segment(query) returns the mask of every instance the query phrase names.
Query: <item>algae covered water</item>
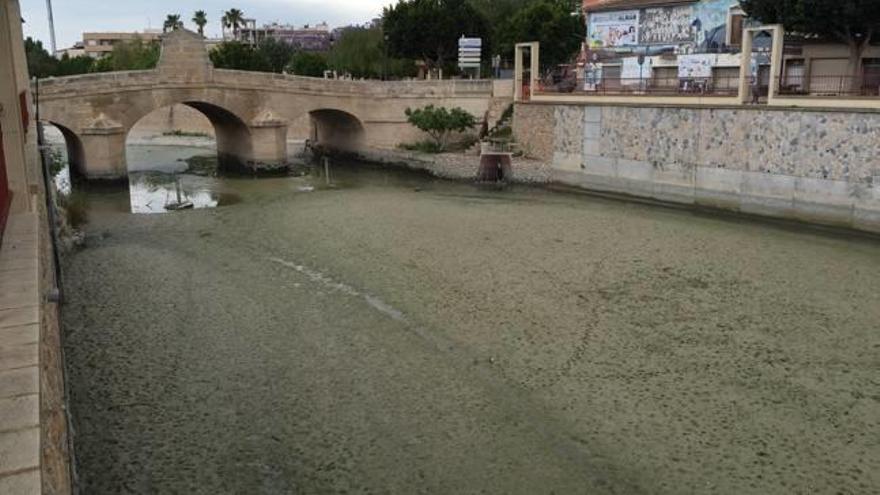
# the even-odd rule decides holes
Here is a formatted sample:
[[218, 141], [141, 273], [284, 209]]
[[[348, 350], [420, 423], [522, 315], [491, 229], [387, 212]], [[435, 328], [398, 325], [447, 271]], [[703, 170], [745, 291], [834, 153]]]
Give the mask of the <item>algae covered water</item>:
[[[86, 245], [65, 258], [67, 304], [63, 314], [78, 471], [84, 493], [871, 493], [880, 489], [880, 331], [880, 244], [874, 241], [531, 188], [484, 189], [409, 172], [351, 163], [332, 163], [330, 181], [319, 174], [261, 179], [186, 173], [181, 169], [147, 173], [122, 190], [90, 190]], [[138, 214], [140, 187], [153, 188], [151, 204], [161, 204], [181, 189], [186, 197], [207, 196], [204, 208], [156, 214]], [[165, 150], [155, 162], [175, 161], [205, 151]]]

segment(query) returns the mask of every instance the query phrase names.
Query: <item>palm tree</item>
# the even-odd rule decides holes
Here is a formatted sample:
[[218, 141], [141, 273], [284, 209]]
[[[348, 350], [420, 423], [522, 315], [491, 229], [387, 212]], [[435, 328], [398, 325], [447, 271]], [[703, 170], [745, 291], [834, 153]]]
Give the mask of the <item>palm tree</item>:
[[204, 37], [204, 27], [208, 22], [206, 12], [202, 10], [199, 10], [194, 13], [193, 19], [192, 17], [192, 22], [197, 25], [199, 34]]
[[221, 20], [222, 25], [224, 29], [231, 28], [236, 39], [238, 38], [239, 28], [243, 27], [245, 23], [244, 20], [244, 15], [241, 10], [232, 8], [225, 13]]
[[163, 26], [163, 32], [167, 33], [167, 32], [183, 28], [183, 23], [179, 14], [173, 15], [168, 15], [165, 20]]

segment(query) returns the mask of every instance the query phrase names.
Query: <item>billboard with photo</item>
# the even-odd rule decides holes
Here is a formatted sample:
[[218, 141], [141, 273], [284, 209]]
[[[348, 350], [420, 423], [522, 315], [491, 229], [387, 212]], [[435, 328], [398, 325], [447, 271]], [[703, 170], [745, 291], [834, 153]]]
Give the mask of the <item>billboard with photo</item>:
[[639, 39], [639, 11], [635, 10], [625, 11], [594, 13], [590, 13], [588, 24], [588, 33], [590, 48], [612, 48], [638, 45]]

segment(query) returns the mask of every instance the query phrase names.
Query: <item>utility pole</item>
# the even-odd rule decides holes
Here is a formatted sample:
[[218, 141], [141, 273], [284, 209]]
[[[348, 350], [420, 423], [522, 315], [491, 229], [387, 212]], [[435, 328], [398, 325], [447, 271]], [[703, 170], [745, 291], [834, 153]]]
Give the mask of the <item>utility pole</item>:
[[51, 0], [46, 0], [47, 6], [49, 25], [50, 40], [51, 44], [52, 56], [55, 58], [57, 51], [54, 22], [52, 5]]

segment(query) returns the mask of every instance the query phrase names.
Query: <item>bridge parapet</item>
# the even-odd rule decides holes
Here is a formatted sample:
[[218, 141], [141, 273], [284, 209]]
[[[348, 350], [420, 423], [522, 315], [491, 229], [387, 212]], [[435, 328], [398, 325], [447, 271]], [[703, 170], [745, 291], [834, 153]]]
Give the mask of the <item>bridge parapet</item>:
[[390, 82], [333, 80], [290, 75], [219, 69], [214, 69], [208, 79], [189, 80], [182, 78], [168, 78], [157, 70], [113, 72], [54, 78], [40, 80], [40, 94], [43, 99], [85, 96], [110, 92], [136, 90], [144, 88], [181, 87], [192, 86], [196, 87], [215, 86], [224, 88], [289, 92], [319, 95], [340, 95], [388, 98], [491, 97], [493, 92], [492, 80], [397, 81]]
[[319, 94], [340, 94], [375, 97], [433, 97], [444, 96], [451, 97], [473, 95], [487, 97], [492, 95], [492, 81], [488, 80], [401, 81], [368, 81], [338, 80], [282, 74], [274, 74], [222, 69], [214, 69], [213, 83], [242, 88], [288, 90], [304, 93]]
[[42, 98], [73, 96], [85, 96], [123, 88], [142, 87], [150, 87], [159, 84], [160, 79], [157, 70], [142, 70], [140, 71], [125, 71], [90, 74], [43, 79], [39, 80], [39, 90]]

